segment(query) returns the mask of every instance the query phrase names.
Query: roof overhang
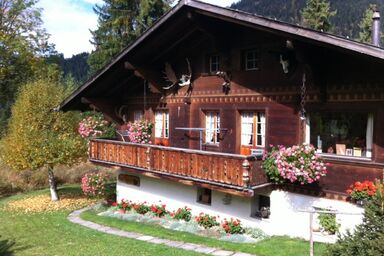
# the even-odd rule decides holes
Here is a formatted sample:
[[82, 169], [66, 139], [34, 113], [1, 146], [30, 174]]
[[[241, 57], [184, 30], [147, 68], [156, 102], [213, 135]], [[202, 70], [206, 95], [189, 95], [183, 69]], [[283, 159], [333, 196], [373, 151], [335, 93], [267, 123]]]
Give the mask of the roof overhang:
[[133, 52], [155, 32], [165, 25], [173, 17], [184, 9], [195, 12], [199, 14], [247, 27], [253, 29], [283, 36], [306, 42], [310, 44], [319, 45], [323, 47], [337, 49], [354, 54], [373, 58], [380, 61], [384, 61], [384, 49], [371, 45], [358, 42], [345, 38], [283, 22], [236, 10], [220, 7], [194, 0], [182, 0], [152, 26], [118, 55], [107, 65], [70, 95], [59, 105], [57, 109], [62, 110], [81, 109], [81, 99], [90, 87], [97, 86], [98, 82], [106, 76], [107, 72], [111, 70], [119, 64], [123, 65], [124, 60], [126, 56]]

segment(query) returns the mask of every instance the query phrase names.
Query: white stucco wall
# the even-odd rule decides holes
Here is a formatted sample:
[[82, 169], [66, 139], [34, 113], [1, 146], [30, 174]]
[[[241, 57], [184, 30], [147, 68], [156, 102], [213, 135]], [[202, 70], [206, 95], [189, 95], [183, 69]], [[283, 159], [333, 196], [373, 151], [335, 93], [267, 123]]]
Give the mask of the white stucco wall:
[[[158, 203], [160, 201], [167, 205], [167, 209], [172, 211], [182, 207], [187, 206], [191, 208], [194, 215], [197, 215], [202, 212], [220, 216], [220, 220], [231, 217], [238, 218], [247, 226], [255, 226], [260, 228], [270, 235], [288, 235], [294, 237], [300, 237], [308, 239], [309, 235], [309, 213], [299, 212], [302, 210], [313, 210], [313, 207], [317, 207], [331, 209], [342, 212], [351, 212], [360, 214], [364, 213], [362, 209], [350, 203], [302, 195], [284, 191], [277, 190], [270, 192], [271, 210], [271, 215], [269, 219], [262, 219], [251, 217], [251, 209], [252, 201], [256, 198], [248, 198], [235, 196], [231, 196], [231, 203], [227, 206], [222, 199], [227, 195], [221, 192], [212, 191], [212, 201], [211, 205], [202, 204], [197, 202], [197, 188], [173, 182], [142, 176], [140, 176], [140, 187], [127, 184], [117, 181], [117, 200], [126, 199], [138, 202]], [[337, 215], [337, 219], [341, 226], [341, 231], [344, 232], [347, 228], [352, 229], [356, 224], [361, 222], [362, 215]]]

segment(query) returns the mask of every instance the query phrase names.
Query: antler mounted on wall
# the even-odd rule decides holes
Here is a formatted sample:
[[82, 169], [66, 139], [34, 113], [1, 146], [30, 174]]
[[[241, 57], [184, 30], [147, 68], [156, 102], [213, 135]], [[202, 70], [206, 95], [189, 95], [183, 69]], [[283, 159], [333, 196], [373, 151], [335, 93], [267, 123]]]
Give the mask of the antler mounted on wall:
[[183, 87], [187, 85], [190, 86], [192, 86], [191, 80], [192, 76], [192, 71], [190, 63], [187, 57], [186, 60], [188, 66], [188, 70], [189, 74], [182, 74], [180, 79], [177, 79], [177, 77], [171, 65], [167, 62], [165, 64], [165, 71], [163, 72], [165, 75], [165, 80], [171, 83], [169, 86], [163, 87], [163, 89], [168, 90], [172, 88], [177, 84], [181, 87]]
[[222, 71], [218, 71], [215, 75], [223, 79], [224, 81], [222, 85], [223, 89], [223, 92], [226, 94], [228, 94], [230, 90], [231, 82], [231, 76], [230, 72]]
[[115, 111], [115, 115], [122, 120], [123, 120], [124, 123], [127, 123], [127, 118], [126, 114], [123, 114], [125, 108], [129, 108], [128, 107], [127, 105], [123, 105], [118, 108], [116, 106]]

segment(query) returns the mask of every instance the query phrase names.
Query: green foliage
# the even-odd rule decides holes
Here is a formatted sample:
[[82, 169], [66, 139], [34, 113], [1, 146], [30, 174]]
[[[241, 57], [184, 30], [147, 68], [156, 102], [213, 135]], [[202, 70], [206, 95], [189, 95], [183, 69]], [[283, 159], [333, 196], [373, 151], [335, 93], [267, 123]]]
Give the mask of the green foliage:
[[81, 158], [85, 156], [86, 148], [86, 143], [78, 135], [76, 130], [80, 118], [77, 114], [69, 112], [65, 113], [52, 110], [64, 99], [64, 88], [58, 83], [48, 79], [41, 79], [36, 81], [27, 83], [22, 87], [12, 108], [12, 116], [9, 122], [8, 132], [5, 137], [1, 142], [0, 156], [4, 163], [17, 170], [36, 169], [47, 165], [54, 166], [58, 164], [64, 164], [68, 165], [76, 162]]
[[360, 21], [360, 22], [358, 25], [360, 29], [358, 41], [365, 43], [371, 43], [372, 31], [372, 19], [374, 11], [375, 9], [376, 11], [376, 5], [374, 4], [370, 4], [368, 8], [365, 11], [364, 15]]
[[91, 69], [91, 73], [94, 73], [101, 68], [130, 43], [134, 40], [160, 17], [170, 8], [170, 1], [162, 0], [104, 0], [104, 4], [100, 6], [96, 5], [94, 9], [95, 12], [98, 16], [98, 28], [94, 31], [92, 31], [92, 44], [95, 45], [96, 50], [89, 56], [88, 62]]
[[330, 18], [336, 15], [336, 11], [331, 11], [330, 5], [329, 1], [325, 0], [308, 0], [305, 8], [301, 11], [302, 17], [302, 23], [303, 25], [313, 29], [323, 31], [325, 32], [330, 30], [331, 28]]
[[0, 94], [0, 136], [6, 126], [6, 122], [10, 115], [10, 109], [15, 97], [18, 87], [37, 73], [39, 73], [44, 63], [43, 59], [39, 58], [52, 51], [52, 46], [47, 43], [48, 35], [42, 27], [41, 10], [35, 7], [37, 0], [0, 0]]
[[324, 230], [325, 231], [331, 233], [329, 234], [334, 234], [339, 230], [340, 224], [337, 223], [336, 219], [336, 215], [332, 213], [320, 213], [318, 217], [321, 226]]
[[[329, 19], [334, 27], [332, 31], [336, 34], [343, 36], [347, 36], [351, 38], [358, 38], [360, 30], [358, 24], [362, 17], [367, 7], [371, 4], [376, 4], [382, 13], [384, 13], [384, 0], [330, 0], [331, 6], [337, 10], [337, 14]], [[300, 11], [306, 6], [306, 0], [291, 0], [287, 1], [275, 0], [261, 0], [257, 1], [251, 0], [241, 0], [231, 5], [232, 8], [238, 9], [279, 20], [296, 24], [300, 23]], [[382, 22], [382, 31], [384, 31], [384, 22]]]
[[195, 220], [198, 224], [206, 229], [211, 228], [215, 226], [219, 226], [221, 224], [219, 223], [218, 223], [215, 216], [212, 216], [208, 214], [200, 213], [199, 215], [195, 217]]
[[183, 220], [187, 222], [189, 222], [191, 220], [192, 216], [191, 209], [186, 206], [183, 208], [177, 208], [179, 209], [175, 212], [171, 213], [171, 216], [173, 216], [173, 218], [179, 220]]
[[379, 256], [384, 255], [384, 189], [383, 184], [377, 184], [378, 188], [374, 197], [366, 204], [363, 223], [356, 227], [354, 234], [348, 233], [340, 238], [334, 245], [330, 246], [327, 252], [327, 255], [332, 256]]

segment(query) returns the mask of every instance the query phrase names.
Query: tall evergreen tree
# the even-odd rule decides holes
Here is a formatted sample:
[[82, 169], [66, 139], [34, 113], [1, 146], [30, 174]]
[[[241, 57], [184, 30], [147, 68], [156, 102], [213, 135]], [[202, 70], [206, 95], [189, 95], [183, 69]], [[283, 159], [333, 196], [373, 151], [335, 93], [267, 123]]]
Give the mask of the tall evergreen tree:
[[365, 43], [370, 43], [373, 41], [371, 40], [372, 34], [372, 20], [374, 12], [376, 9], [377, 8], [375, 4], [370, 4], [370, 5], [365, 11], [364, 15], [361, 20], [358, 26], [359, 26], [360, 29], [358, 41]]
[[134, 40], [168, 10], [172, 1], [168, 0], [104, 0], [104, 4], [100, 6], [96, 5], [94, 9], [95, 12], [98, 16], [98, 27], [95, 31], [91, 31], [93, 38], [91, 42], [95, 47], [95, 51], [89, 56], [88, 62], [92, 73], [98, 70], [111, 60], [112, 58]]
[[325, 0], [308, 0], [305, 8], [301, 11], [302, 17], [302, 23], [303, 25], [313, 29], [322, 31], [326, 32], [331, 30], [331, 26], [330, 19], [331, 17], [335, 16], [337, 11], [331, 11], [330, 5], [329, 1]]

